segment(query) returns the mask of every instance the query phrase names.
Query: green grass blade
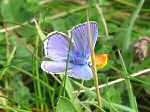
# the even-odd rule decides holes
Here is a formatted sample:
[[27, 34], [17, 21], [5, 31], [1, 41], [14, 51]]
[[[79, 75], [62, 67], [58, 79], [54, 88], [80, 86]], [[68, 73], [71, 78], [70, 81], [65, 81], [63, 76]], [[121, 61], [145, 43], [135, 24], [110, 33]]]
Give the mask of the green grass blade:
[[137, 5], [137, 10], [136, 8], [132, 16], [130, 21], [129, 26], [127, 29], [126, 36], [125, 35], [126, 39], [125, 37], [124, 42], [123, 45], [124, 43], [123, 48], [124, 51], [128, 50], [130, 44], [131, 38], [133, 36], [131, 36], [135, 22], [138, 16], [143, 5], [145, 0], [140, 0], [140, 2], [138, 6]]
[[134, 95], [131, 83], [129, 77], [128, 79], [129, 75], [128, 77], [129, 73], [128, 72], [125, 64], [122, 56], [119, 50], [118, 49], [118, 53], [121, 61], [121, 65], [124, 72], [123, 77], [125, 78], [125, 82], [127, 87], [129, 98], [130, 103], [131, 107], [134, 111], [134, 112], [138, 112], [138, 110], [135, 96]]

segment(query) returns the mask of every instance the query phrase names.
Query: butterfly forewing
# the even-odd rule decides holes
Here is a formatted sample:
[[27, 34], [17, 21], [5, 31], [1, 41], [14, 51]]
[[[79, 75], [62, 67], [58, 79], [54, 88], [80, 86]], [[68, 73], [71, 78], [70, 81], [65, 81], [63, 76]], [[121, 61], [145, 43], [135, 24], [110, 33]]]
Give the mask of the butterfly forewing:
[[98, 27], [96, 22], [92, 22], [92, 21], [90, 22], [88, 24], [88, 22], [75, 26], [71, 31], [71, 36], [73, 37], [74, 43], [74, 51], [73, 51], [75, 55], [75, 56], [80, 57], [89, 58], [90, 54], [90, 50], [89, 39], [90, 38], [89, 34], [89, 30], [90, 28], [90, 33], [92, 37], [93, 47], [95, 46], [98, 35]]
[[55, 32], [51, 33], [49, 36], [48, 34], [48, 38], [44, 41], [44, 49], [45, 57], [50, 58], [52, 60], [59, 61], [68, 59], [67, 58], [67, 54], [69, 46], [69, 38], [66, 38], [68, 37], [64, 34], [59, 32]]

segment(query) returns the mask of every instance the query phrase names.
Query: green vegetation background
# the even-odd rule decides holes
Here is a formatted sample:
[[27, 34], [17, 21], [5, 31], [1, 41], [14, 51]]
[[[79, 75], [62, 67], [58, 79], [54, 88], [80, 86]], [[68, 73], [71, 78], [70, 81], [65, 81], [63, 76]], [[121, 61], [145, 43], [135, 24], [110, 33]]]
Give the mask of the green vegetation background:
[[[148, 56], [141, 62], [135, 61], [134, 44], [141, 38], [146, 36], [150, 37], [150, 0], [102, 0], [98, 3], [94, 0], [85, 1], [83, 0], [29, 0], [0, 0], [0, 107], [0, 111], [17, 112], [28, 112], [32, 111], [37, 112], [47, 112], [51, 111], [66, 112], [89, 112], [98, 111], [99, 109], [97, 105], [97, 99], [95, 91], [92, 91], [88, 88], [94, 87], [94, 80], [85, 81], [83, 86], [80, 80], [76, 80], [71, 78], [67, 79], [66, 84], [66, 97], [59, 98], [59, 93], [62, 87], [61, 81], [61, 77], [58, 76], [54, 77], [43, 72], [40, 68], [40, 64], [43, 59], [43, 44], [39, 37], [34, 23], [33, 22], [33, 17], [37, 20], [41, 28], [45, 35], [55, 30], [63, 32], [66, 32], [75, 25], [85, 22], [87, 20], [86, 11], [88, 8], [90, 20], [98, 22], [99, 30], [99, 37], [96, 46], [96, 54], [107, 53], [109, 54], [109, 62], [103, 70], [99, 70], [98, 73], [100, 84], [107, 83], [108, 81], [117, 80], [117, 79], [126, 76], [122, 74], [132, 74], [150, 67], [150, 59]], [[143, 112], [150, 112], [150, 73], [142, 75], [141, 77], [130, 78], [123, 82], [102, 88], [101, 93], [103, 105], [103, 112], [132, 112], [136, 111]], [[130, 85], [128, 85], [125, 81], [131, 81], [132, 91], [135, 97], [133, 98], [129, 97], [130, 95], [133, 97], [128, 90]], [[99, 15], [99, 12], [95, 6], [97, 4], [101, 7], [104, 18]], [[103, 24], [102, 19], [105, 19], [108, 28], [108, 32], [106, 32]], [[73, 94], [75, 90], [79, 91], [79, 89], [85, 89], [84, 93]], [[121, 55], [118, 55], [117, 49], [120, 49]], [[136, 102], [133, 102], [134, 98], [136, 98]], [[137, 107], [133, 107], [134, 103]], [[120, 59], [122, 54], [123, 59]], [[109, 33], [109, 36], [106, 34]], [[121, 65], [125, 64], [125, 66]]]

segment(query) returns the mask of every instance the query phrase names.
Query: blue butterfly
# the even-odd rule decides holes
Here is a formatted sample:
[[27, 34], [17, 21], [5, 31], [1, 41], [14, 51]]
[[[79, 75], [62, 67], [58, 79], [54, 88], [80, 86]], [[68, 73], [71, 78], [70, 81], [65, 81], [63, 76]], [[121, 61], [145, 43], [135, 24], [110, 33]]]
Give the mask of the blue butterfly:
[[68, 52], [69, 48], [69, 43], [71, 38], [70, 36], [72, 36], [72, 44], [73, 44], [70, 50], [68, 67], [67, 74], [68, 76], [76, 78], [76, 79], [89, 80], [92, 78], [92, 71], [89, 65], [89, 59], [91, 54], [89, 42], [89, 30], [88, 32], [89, 28], [92, 35], [92, 38], [93, 46], [95, 46], [98, 35], [98, 27], [96, 22], [92, 21], [89, 22], [86, 22], [78, 25], [69, 30], [69, 36], [65, 34], [64, 33], [55, 31], [48, 35], [48, 37], [44, 42], [44, 49], [45, 57], [50, 59], [53, 61], [42, 61], [41, 67], [43, 71], [44, 71], [51, 74], [56, 74], [63, 73], [65, 70], [67, 59]]

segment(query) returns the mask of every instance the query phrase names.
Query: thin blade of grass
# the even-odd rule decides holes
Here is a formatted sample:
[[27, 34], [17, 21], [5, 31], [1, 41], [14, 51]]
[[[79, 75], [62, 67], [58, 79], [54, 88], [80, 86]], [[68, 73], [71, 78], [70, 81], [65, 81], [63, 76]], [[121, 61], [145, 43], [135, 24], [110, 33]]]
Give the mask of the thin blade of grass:
[[129, 78], [127, 77], [129, 77], [129, 73], [128, 72], [125, 64], [122, 56], [120, 52], [120, 50], [118, 50], [118, 53], [121, 61], [121, 65], [124, 72], [123, 77], [125, 77], [125, 82], [126, 84], [129, 97], [129, 99], [131, 107], [134, 111], [132, 112], [138, 112], [138, 110], [135, 96], [134, 95], [131, 83]]
[[[99, 14], [104, 27], [106, 37], [109, 38], [109, 33], [107, 25], [105, 18], [103, 14], [103, 11], [101, 7], [99, 6], [101, 5], [96, 4], [96, 8]], [[99, 0], [99, 1], [100, 1], [101, 0]]]
[[24, 70], [24, 69], [21, 68], [16, 66], [12, 66], [12, 68], [16, 69], [16, 70], [21, 72], [25, 74], [26, 75], [30, 76], [31, 78], [37, 80], [43, 85], [50, 91], [54, 91], [54, 87], [53, 89], [50, 85], [49, 87], [49, 84], [48, 84], [42, 80], [36, 77], [29, 72]]
[[[6, 66], [10, 65], [11, 62], [14, 57], [16, 51], [16, 47], [14, 47], [12, 51], [8, 57], [8, 59], [6, 63]], [[0, 80], [1, 80], [8, 69], [8, 67], [7, 67], [5, 68], [4, 68], [0, 75]]]
[[69, 45], [67, 57], [65, 70], [65, 74], [63, 78], [62, 85], [63, 85], [62, 89], [62, 93], [60, 93], [61, 96], [63, 93], [64, 98], [65, 96], [65, 89], [67, 77], [67, 73], [69, 64], [70, 57], [69, 59], [70, 55], [71, 45], [72, 36], [70, 34]]
[[129, 25], [129, 28], [128, 26], [127, 30], [125, 38], [126, 37], [124, 40], [124, 41], [123, 45], [124, 43], [123, 48], [124, 51], [128, 50], [130, 43], [131, 37], [133, 36], [131, 36], [135, 22], [138, 16], [143, 5], [145, 0], [140, 0], [140, 3], [138, 5], [136, 10], [135, 8], [135, 10], [132, 17], [131, 18]]
[[67, 57], [66, 63], [65, 74], [63, 77], [62, 83], [62, 87], [59, 94], [59, 98], [60, 98], [62, 94], [65, 98], [66, 97], [65, 93], [66, 91], [68, 95], [70, 99], [70, 100], [75, 106], [75, 108], [79, 111], [77, 112], [81, 112], [81, 108], [80, 107], [78, 98], [76, 98], [76, 96], [71, 92], [74, 90], [69, 78], [68, 78], [67, 74], [69, 63], [70, 52], [72, 45], [72, 36], [70, 31], [68, 32], [69, 34], [69, 38], [70, 36], [69, 41], [69, 45]]

